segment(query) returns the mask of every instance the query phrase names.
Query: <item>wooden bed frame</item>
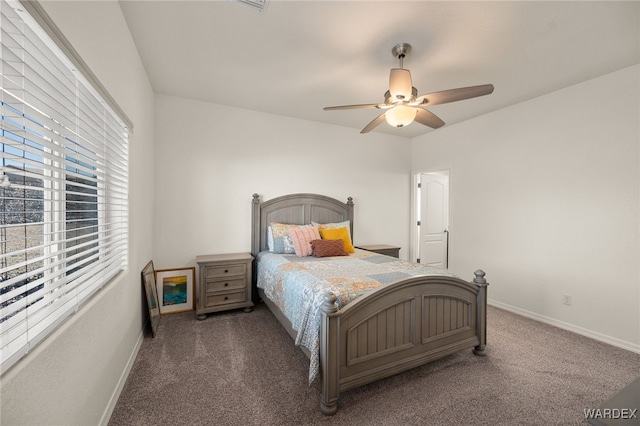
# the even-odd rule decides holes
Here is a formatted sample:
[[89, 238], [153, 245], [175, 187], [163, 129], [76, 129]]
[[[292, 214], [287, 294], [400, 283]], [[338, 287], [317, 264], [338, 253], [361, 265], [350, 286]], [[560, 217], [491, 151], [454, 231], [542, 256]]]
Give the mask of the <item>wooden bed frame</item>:
[[[337, 411], [340, 392], [390, 376], [466, 349], [473, 348], [474, 355], [485, 356], [487, 285], [483, 271], [477, 270], [472, 283], [448, 276], [421, 276], [398, 281], [373, 291], [338, 310], [335, 294], [326, 295], [322, 308], [322, 324], [320, 332], [320, 375], [321, 397], [320, 407], [323, 414], [332, 415]], [[354, 204], [351, 197], [344, 203], [326, 196], [306, 193], [286, 195], [261, 203], [258, 193], [253, 195], [252, 224], [252, 253], [255, 257], [259, 252], [267, 249], [267, 228], [271, 222], [298, 224], [343, 222], [350, 219], [352, 240]], [[259, 295], [275, 316], [294, 339], [296, 334], [287, 318], [256, 286], [257, 262], [254, 261], [254, 294]], [[307, 348], [302, 349], [309, 356]]]

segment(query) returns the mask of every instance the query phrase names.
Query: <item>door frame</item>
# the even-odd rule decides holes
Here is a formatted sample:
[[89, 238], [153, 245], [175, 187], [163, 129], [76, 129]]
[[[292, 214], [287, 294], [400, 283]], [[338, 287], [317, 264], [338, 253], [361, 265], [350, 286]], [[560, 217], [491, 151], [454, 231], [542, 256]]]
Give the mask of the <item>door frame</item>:
[[[420, 204], [420, 189], [418, 185], [422, 174], [446, 174], [448, 177], [448, 185], [449, 189], [448, 200], [448, 215], [447, 219], [449, 234], [451, 230], [451, 189], [452, 173], [451, 168], [440, 168], [426, 171], [417, 171], [412, 173], [411, 187], [411, 212], [409, 260], [415, 263], [419, 257], [420, 247], [420, 229], [418, 225]], [[449, 254], [451, 251], [451, 241], [448, 237], [447, 248]], [[447, 256], [447, 269], [449, 266], [449, 256]]]

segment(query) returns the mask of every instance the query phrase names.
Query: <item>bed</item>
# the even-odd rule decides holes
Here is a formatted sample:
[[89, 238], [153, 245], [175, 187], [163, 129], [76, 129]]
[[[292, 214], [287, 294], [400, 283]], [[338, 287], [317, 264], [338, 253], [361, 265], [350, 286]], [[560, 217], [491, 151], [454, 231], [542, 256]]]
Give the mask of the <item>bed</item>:
[[[253, 293], [255, 298], [260, 298], [310, 359], [310, 381], [317, 379], [320, 385], [320, 409], [324, 415], [333, 415], [338, 409], [337, 401], [341, 392], [390, 376], [466, 349], [471, 349], [476, 356], [484, 356], [486, 345], [486, 320], [487, 284], [483, 270], [476, 271], [472, 282], [467, 282], [446, 271], [428, 269], [421, 265], [374, 253], [358, 250], [346, 257], [324, 259], [302, 258], [292, 255], [275, 255], [269, 252], [270, 224], [275, 223], [298, 225], [347, 223], [351, 240], [353, 238], [354, 204], [350, 196], [346, 203], [323, 195], [306, 193], [285, 195], [263, 202], [257, 193], [252, 196], [252, 253], [256, 259], [253, 266]], [[342, 287], [330, 285], [336, 280], [323, 280], [343, 264], [355, 264], [361, 275], [378, 282], [348, 297]], [[284, 302], [270, 292], [266, 283], [275, 275], [279, 284], [293, 282], [290, 288], [300, 287], [305, 280], [321, 290], [303, 302]], [[310, 310], [300, 316], [291, 315], [293, 311], [301, 312], [300, 306], [293, 309], [291, 305], [301, 305]], [[314, 269], [320, 270], [317, 282], [310, 276]]]

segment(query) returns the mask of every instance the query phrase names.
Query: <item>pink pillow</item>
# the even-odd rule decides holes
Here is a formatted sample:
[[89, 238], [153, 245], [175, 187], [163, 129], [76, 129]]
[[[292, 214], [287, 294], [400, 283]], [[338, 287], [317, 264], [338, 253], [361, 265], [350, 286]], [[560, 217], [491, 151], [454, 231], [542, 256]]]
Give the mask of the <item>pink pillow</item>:
[[312, 253], [312, 249], [310, 241], [320, 239], [319, 230], [313, 226], [297, 226], [289, 229], [289, 236], [291, 237], [295, 251], [296, 256], [303, 257], [310, 256]]

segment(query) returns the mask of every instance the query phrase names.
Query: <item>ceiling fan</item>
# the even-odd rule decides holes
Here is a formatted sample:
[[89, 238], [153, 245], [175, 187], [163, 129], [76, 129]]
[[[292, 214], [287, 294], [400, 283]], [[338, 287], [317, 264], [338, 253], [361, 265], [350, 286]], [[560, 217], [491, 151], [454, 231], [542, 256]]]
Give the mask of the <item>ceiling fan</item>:
[[494, 91], [494, 86], [490, 84], [458, 88], [425, 94], [419, 96], [416, 88], [412, 86], [410, 71], [403, 68], [403, 60], [411, 49], [411, 45], [407, 43], [402, 43], [393, 47], [392, 53], [400, 62], [400, 67], [391, 69], [389, 81], [389, 89], [384, 95], [384, 103], [376, 104], [361, 104], [325, 107], [324, 110], [360, 109], [375, 108], [385, 111], [378, 116], [362, 129], [361, 133], [367, 133], [386, 120], [392, 126], [400, 128], [416, 121], [422, 124], [435, 129], [442, 126], [446, 123], [424, 107], [458, 101], [490, 94]]

